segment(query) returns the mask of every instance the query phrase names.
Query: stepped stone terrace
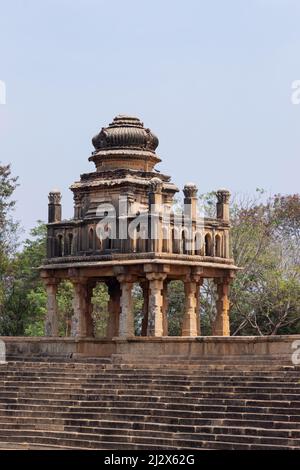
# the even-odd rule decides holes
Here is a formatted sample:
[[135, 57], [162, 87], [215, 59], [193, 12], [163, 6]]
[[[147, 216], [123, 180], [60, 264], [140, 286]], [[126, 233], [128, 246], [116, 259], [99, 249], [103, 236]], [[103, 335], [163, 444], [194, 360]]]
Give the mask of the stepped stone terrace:
[[157, 171], [155, 167], [161, 160], [156, 153], [158, 139], [138, 118], [127, 116], [117, 116], [109, 126], [102, 129], [92, 140], [95, 149], [89, 159], [96, 167], [95, 171], [81, 176], [71, 187], [74, 197], [74, 217], [70, 220], [62, 220], [61, 195], [58, 190], [49, 193], [47, 247], [47, 258], [41, 268], [41, 275], [46, 285], [48, 298], [48, 309], [45, 325], [45, 336], [58, 336], [58, 312], [56, 296], [59, 283], [67, 278], [74, 284], [74, 297], [71, 336], [83, 338], [93, 337], [92, 301], [93, 289], [99, 281], [107, 285], [110, 300], [108, 304], [109, 316], [107, 328], [107, 338], [130, 338], [134, 336], [134, 327], [132, 289], [134, 283], [139, 283], [143, 291], [144, 303], [141, 336], [160, 337], [168, 336], [168, 283], [173, 280], [184, 281], [185, 299], [185, 309], [182, 325], [182, 336], [196, 337], [201, 335], [199, 308], [199, 292], [204, 278], [211, 278], [215, 280], [218, 296], [216, 318], [213, 327], [213, 336], [230, 336], [228, 290], [237, 268], [230, 256], [229, 192], [225, 190], [216, 191], [216, 218], [198, 217], [197, 187], [192, 183], [186, 184], [183, 190], [184, 202], [182, 213], [174, 210], [174, 197], [179, 190], [168, 176]]

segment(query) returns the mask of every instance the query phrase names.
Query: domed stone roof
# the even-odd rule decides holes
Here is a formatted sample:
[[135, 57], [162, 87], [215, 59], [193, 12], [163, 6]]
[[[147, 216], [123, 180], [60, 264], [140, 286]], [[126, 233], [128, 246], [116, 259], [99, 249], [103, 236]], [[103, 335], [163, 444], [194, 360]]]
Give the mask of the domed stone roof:
[[92, 140], [92, 142], [96, 150], [114, 148], [127, 148], [146, 149], [154, 152], [158, 145], [158, 139], [148, 128], [144, 128], [143, 123], [138, 118], [129, 116], [120, 115], [115, 117], [112, 123], [110, 123], [108, 127], [101, 129], [100, 133], [95, 136]]
[[128, 168], [132, 165], [132, 168], [149, 170], [153, 168], [155, 164], [160, 161], [155, 152], [159, 142], [157, 138], [150, 129], [144, 127], [143, 123], [135, 117], [124, 115], [118, 115], [113, 120], [108, 127], [103, 127], [99, 133], [93, 137], [92, 142], [95, 150], [89, 160], [94, 161], [96, 165], [97, 169], [101, 169], [117, 167], [120, 168], [124, 167]]

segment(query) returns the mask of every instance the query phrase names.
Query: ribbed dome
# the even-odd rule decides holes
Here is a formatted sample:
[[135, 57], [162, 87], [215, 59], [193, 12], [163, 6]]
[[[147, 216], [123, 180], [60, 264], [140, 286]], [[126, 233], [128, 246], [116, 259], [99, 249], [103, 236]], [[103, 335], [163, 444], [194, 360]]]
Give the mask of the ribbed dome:
[[160, 158], [156, 155], [155, 151], [159, 142], [157, 137], [152, 133], [150, 129], [144, 127], [143, 123], [138, 118], [125, 115], [120, 115], [115, 117], [108, 127], [103, 127], [101, 131], [91, 140], [95, 149], [89, 160], [94, 162], [98, 171], [125, 168], [136, 170], [152, 171], [155, 165], [160, 162]]
[[154, 153], [159, 143], [158, 139], [148, 128], [144, 128], [143, 123], [138, 118], [124, 115], [120, 115], [115, 117], [112, 123], [110, 123], [108, 127], [101, 129], [100, 133], [95, 136], [92, 141], [96, 151], [102, 150], [107, 150], [115, 148], [119, 149], [123, 148], [126, 149], [131, 148], [131, 149], [152, 151]]

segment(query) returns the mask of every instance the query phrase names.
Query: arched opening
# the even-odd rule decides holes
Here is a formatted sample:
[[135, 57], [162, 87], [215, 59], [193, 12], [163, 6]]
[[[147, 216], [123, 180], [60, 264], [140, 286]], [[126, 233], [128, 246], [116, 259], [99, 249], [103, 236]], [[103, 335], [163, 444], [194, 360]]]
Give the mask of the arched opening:
[[102, 245], [102, 241], [100, 237], [99, 237], [97, 233], [96, 234], [96, 250], [98, 251], [102, 251], [103, 247]]
[[167, 253], [169, 248], [169, 228], [167, 226], [163, 226], [162, 231], [162, 238], [163, 236], [162, 245], [162, 251], [165, 253]]
[[181, 238], [181, 242], [182, 248], [181, 252], [184, 254], [188, 254], [189, 252], [188, 248], [189, 242], [188, 231], [185, 229], [182, 230]]
[[72, 255], [73, 253], [73, 235], [74, 234], [70, 233], [68, 235], [68, 254]]
[[89, 250], [93, 250], [94, 248], [94, 232], [93, 228], [90, 228], [89, 231], [88, 242], [88, 246]]
[[141, 226], [140, 235], [137, 241], [137, 251], [140, 252], [145, 252], [146, 250], [147, 232], [147, 231], [146, 227], [142, 227]]
[[215, 238], [215, 256], [217, 257], [221, 257], [222, 255], [222, 240], [220, 235], [218, 233]]
[[172, 252], [176, 254], [179, 254], [180, 252], [180, 241], [181, 241], [179, 237], [178, 236], [178, 229], [174, 227], [172, 229]]
[[59, 257], [62, 257], [63, 255], [63, 236], [60, 234], [59, 234], [56, 239], [57, 247], [56, 251], [56, 255]]
[[108, 323], [109, 319], [109, 311], [108, 306], [109, 298], [108, 289], [107, 285], [103, 282], [97, 282], [96, 286], [93, 289], [91, 302], [91, 306], [92, 310], [91, 315], [93, 323], [94, 335], [97, 338], [103, 338], [107, 336]]
[[185, 301], [184, 282], [180, 280], [173, 280], [168, 283], [167, 293], [168, 301], [167, 317], [168, 319], [168, 336], [181, 336], [181, 331], [183, 318], [185, 306]]
[[111, 230], [112, 229], [108, 228], [105, 231], [105, 237], [102, 242], [102, 246], [104, 250], [110, 250], [112, 249], [112, 245]]
[[142, 286], [140, 283], [134, 283], [132, 290], [133, 308], [134, 324], [135, 336], [142, 336], [145, 331], [147, 332], [147, 322], [148, 318], [144, 318], [146, 312], [145, 311], [146, 303], [145, 303], [148, 299], [148, 293], [146, 284]]
[[205, 256], [212, 256], [212, 239], [210, 234], [208, 232], [205, 236]]
[[130, 241], [131, 251], [134, 252], [138, 251], [137, 245], [138, 243], [139, 236], [138, 227], [136, 227], [133, 232]]
[[194, 245], [195, 255], [201, 256], [202, 254], [202, 237], [200, 232], [196, 232], [194, 240]]
[[58, 312], [58, 324], [59, 336], [66, 337], [71, 336], [71, 330], [73, 311], [73, 306], [74, 288], [72, 283], [68, 280], [64, 280], [59, 283], [57, 294]]

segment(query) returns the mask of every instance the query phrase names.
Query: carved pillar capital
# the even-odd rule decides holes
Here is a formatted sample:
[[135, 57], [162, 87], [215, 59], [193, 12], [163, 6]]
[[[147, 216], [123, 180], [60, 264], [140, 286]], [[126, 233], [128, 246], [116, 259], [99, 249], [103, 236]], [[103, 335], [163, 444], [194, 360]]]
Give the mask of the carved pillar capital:
[[116, 278], [120, 284], [127, 283], [131, 283], [131, 284], [135, 282], [135, 277], [130, 274], [119, 274]]
[[157, 281], [162, 282], [167, 278], [167, 274], [166, 273], [162, 273], [153, 272], [149, 273], [146, 273], [146, 278], [150, 281]]

